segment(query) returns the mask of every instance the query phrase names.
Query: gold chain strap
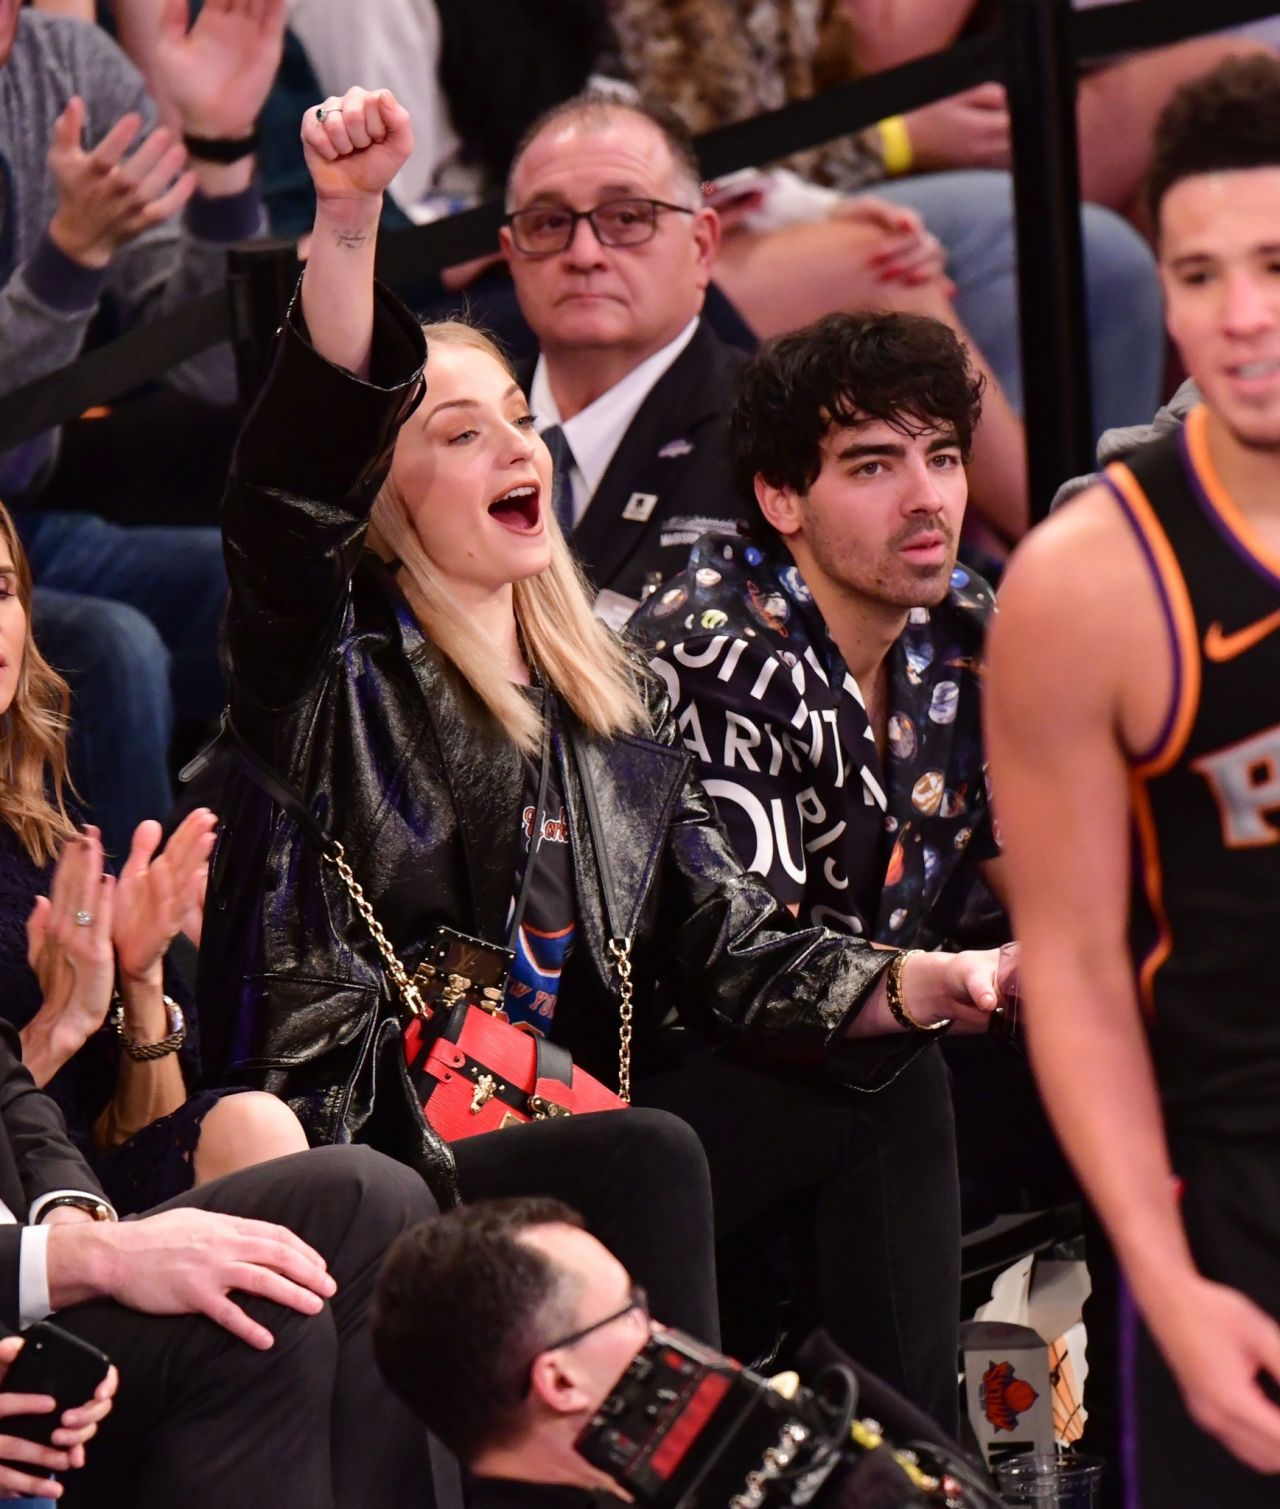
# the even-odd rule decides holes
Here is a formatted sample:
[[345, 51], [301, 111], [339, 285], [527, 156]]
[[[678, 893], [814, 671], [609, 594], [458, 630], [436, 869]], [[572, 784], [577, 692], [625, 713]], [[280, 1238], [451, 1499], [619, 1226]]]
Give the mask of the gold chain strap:
[[337, 871], [355, 907], [377, 946], [387, 971], [407, 1008], [416, 1016], [429, 1015], [416, 985], [405, 971], [345, 858], [343, 846], [335, 839], [332, 853], [326, 852], [324, 857]]
[[631, 1051], [634, 989], [633, 988], [631, 958], [632, 938], [610, 939], [608, 946], [610, 956], [616, 964], [619, 982], [620, 1016], [619, 1055], [619, 1097], [629, 1105], [631, 1098]]
[[[335, 868], [378, 949], [386, 968], [406, 1006], [416, 1015], [427, 1014], [418, 988], [405, 971], [345, 858], [343, 846], [335, 840], [332, 854], [326, 853], [324, 857]], [[631, 961], [632, 938], [609, 940], [608, 951], [618, 970], [620, 1007], [619, 1055], [619, 1097], [629, 1105], [631, 1096], [631, 1056], [634, 992]]]

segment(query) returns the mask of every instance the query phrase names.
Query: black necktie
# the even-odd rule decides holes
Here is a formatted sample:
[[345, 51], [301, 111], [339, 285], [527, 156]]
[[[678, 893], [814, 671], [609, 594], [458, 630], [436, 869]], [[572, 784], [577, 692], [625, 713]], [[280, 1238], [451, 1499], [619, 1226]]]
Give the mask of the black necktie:
[[574, 524], [573, 495], [571, 471], [576, 461], [561, 426], [554, 424], [542, 431], [542, 438], [548, 447], [553, 463], [553, 510], [566, 536], [572, 535]]

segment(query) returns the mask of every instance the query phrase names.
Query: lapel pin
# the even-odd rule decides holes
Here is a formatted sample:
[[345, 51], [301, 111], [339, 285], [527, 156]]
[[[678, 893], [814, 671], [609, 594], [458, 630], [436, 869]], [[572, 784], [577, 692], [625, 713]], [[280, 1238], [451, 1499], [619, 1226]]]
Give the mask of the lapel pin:
[[639, 492], [633, 492], [622, 510], [622, 518], [628, 521], [644, 523], [650, 519], [658, 501], [658, 495]]

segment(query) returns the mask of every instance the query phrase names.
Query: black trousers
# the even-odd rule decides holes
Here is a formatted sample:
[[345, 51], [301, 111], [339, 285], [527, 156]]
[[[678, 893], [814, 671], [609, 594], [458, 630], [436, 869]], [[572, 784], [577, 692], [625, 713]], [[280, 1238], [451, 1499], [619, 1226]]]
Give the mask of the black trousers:
[[226, 1509], [368, 1509], [369, 1505], [432, 1504], [426, 1432], [381, 1382], [372, 1353], [368, 1316], [374, 1280], [386, 1249], [399, 1233], [436, 1210], [420, 1177], [369, 1149], [332, 1146], [265, 1163], [201, 1187], [162, 1207], [191, 1206], [277, 1222], [290, 1228], [324, 1255], [339, 1288], [316, 1316], [302, 1315], [259, 1298], [243, 1298], [244, 1307], [274, 1333], [275, 1345], [260, 1353], [204, 1317], [142, 1315], [109, 1301], [95, 1301], [58, 1312], [56, 1322], [99, 1347], [118, 1365], [121, 1381], [115, 1407], [87, 1451], [86, 1468], [66, 1475], [63, 1503], [97, 1509]]
[[[1122, 1287], [1119, 1334], [1121, 1464], [1128, 1509], [1226, 1509], [1274, 1509], [1280, 1502], [1280, 1476], [1264, 1477], [1248, 1469], [1194, 1423], [1184, 1407], [1176, 1383]], [[1280, 1138], [1234, 1139], [1170, 1135], [1170, 1148], [1175, 1170], [1183, 1182], [1182, 1215], [1196, 1265], [1205, 1277], [1238, 1289], [1280, 1322]], [[1280, 1400], [1280, 1390], [1270, 1389], [1273, 1400]]]
[[699, 1133], [710, 1166], [718, 1235], [725, 1238], [766, 1223], [779, 1228], [803, 1196], [818, 1319], [840, 1347], [954, 1434], [956, 1428], [959, 1277], [959, 1208], [954, 1125], [946, 1070], [936, 1046], [929, 1046], [885, 1089], [871, 1094], [852, 1091], [810, 1075], [791, 1077], [715, 1056], [648, 1079], [638, 1086], [636, 1100], [677, 1113]]
[[719, 1338], [710, 1178], [702, 1146], [687, 1125], [660, 1110], [634, 1109], [539, 1122], [471, 1138], [453, 1144], [464, 1200], [535, 1194], [556, 1197], [578, 1210], [590, 1230], [647, 1290], [652, 1315], [715, 1346]]

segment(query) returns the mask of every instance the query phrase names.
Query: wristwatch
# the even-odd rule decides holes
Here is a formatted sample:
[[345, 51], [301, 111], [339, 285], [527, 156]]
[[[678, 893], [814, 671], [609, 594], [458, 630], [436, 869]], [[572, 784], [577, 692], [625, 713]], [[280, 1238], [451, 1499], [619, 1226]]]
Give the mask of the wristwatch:
[[185, 1040], [186, 1031], [184, 1014], [179, 1004], [166, 995], [163, 1000], [168, 1016], [169, 1034], [152, 1043], [139, 1043], [125, 1033], [123, 1005], [118, 999], [112, 1011], [112, 1023], [124, 1050], [134, 1061], [150, 1061], [164, 1057], [180, 1048]]
[[60, 1207], [72, 1207], [85, 1211], [97, 1222], [113, 1222], [117, 1220], [116, 1212], [107, 1202], [87, 1194], [64, 1194], [48, 1200], [40, 1210], [39, 1220], [42, 1225], [50, 1212]]

